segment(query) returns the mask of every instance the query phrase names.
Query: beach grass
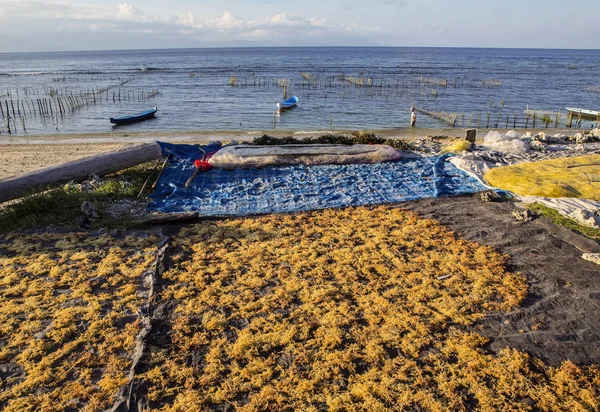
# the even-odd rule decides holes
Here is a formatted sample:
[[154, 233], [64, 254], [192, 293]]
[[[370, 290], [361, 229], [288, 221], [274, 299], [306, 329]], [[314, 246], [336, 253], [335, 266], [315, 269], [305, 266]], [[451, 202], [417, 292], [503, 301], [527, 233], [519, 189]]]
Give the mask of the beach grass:
[[578, 223], [574, 220], [564, 216], [554, 209], [538, 204], [532, 204], [527, 206], [527, 208], [547, 218], [555, 224], [575, 231], [591, 239], [600, 240], [600, 229], [584, 226]]
[[[17, 201], [9, 203], [0, 208], [0, 234], [19, 229], [34, 229], [48, 227], [67, 227], [74, 226], [77, 218], [83, 216], [81, 206], [85, 201], [90, 202], [96, 206], [100, 216], [92, 222], [94, 227], [123, 227], [132, 224], [131, 219], [126, 217], [115, 218], [110, 216], [106, 213], [106, 206], [111, 202], [128, 199], [134, 199], [140, 191], [144, 182], [150, 173], [151, 163], [147, 163], [105, 177], [97, 186], [90, 190], [80, 190], [76, 184], [70, 184], [29, 195]], [[150, 185], [148, 185], [143, 194], [150, 193]]]

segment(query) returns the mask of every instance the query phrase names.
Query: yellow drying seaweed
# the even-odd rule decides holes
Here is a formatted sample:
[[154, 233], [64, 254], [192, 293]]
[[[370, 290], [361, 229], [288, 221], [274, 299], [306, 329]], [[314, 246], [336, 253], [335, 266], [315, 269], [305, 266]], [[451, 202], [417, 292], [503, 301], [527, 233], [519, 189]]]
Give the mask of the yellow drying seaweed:
[[103, 410], [112, 406], [115, 394], [127, 381], [135, 339], [141, 327], [137, 314], [138, 310], [147, 297], [147, 291], [142, 282], [143, 274], [150, 266], [155, 254], [157, 237], [142, 235], [119, 238], [107, 234], [95, 237], [83, 232], [65, 233], [12, 234], [0, 238], [0, 362], [3, 366], [0, 383], [0, 407], [7, 411], [48, 410]]
[[495, 168], [489, 171], [484, 177], [491, 185], [524, 196], [539, 196], [555, 198], [560, 197], [570, 197], [600, 200], [600, 155], [591, 155], [519, 164], [510, 166]]
[[184, 228], [174, 241], [173, 267], [163, 275], [168, 286], [161, 294], [161, 300], [176, 302], [172, 315], [169, 347], [152, 347], [149, 370], [145, 374], [151, 406], [167, 411], [218, 410], [233, 407], [238, 411], [269, 410], [434, 410], [529, 410], [535, 407], [547, 410], [598, 409], [599, 368], [579, 368], [569, 362], [556, 369], [515, 350], [506, 349], [495, 357], [483, 349], [487, 339], [464, 328], [492, 311], [507, 311], [517, 306], [527, 293], [523, 277], [505, 271], [505, 257], [490, 248], [455, 238], [452, 232], [435, 222], [398, 209], [383, 207], [331, 210], [299, 214], [225, 220]]

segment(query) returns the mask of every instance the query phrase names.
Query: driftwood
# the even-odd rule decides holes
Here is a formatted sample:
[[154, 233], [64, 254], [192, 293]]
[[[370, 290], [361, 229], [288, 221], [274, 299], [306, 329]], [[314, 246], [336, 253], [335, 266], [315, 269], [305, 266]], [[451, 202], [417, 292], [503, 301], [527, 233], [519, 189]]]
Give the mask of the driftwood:
[[148, 183], [154, 174], [156, 170], [157, 169], [161, 159], [157, 159], [155, 164], [150, 174], [145, 181], [137, 196], [137, 198], [140, 198], [146, 187]]
[[0, 203], [21, 197], [37, 190], [45, 190], [48, 186], [73, 181], [80, 181], [86, 179], [91, 172], [101, 176], [119, 171], [128, 168], [159, 158], [162, 154], [158, 143], [148, 143], [116, 151], [99, 154], [67, 163], [45, 168], [19, 176], [9, 178], [0, 181]]
[[167, 166], [172, 154], [170, 152], [165, 159], [157, 176], [155, 181], [152, 186], [152, 189], [155, 189], [162, 174]]

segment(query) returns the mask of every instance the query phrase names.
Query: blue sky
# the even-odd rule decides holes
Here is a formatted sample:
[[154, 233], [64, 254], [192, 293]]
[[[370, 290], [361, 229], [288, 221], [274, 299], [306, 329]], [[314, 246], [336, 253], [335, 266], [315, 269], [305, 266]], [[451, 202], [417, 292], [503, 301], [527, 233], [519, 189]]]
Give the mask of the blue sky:
[[600, 48], [600, 26], [597, 22], [600, 11], [600, 0], [563, 1], [553, 0], [506, 0], [502, 1], [480, 0], [449, 1], [441, 0], [324, 0], [203, 1], [181, 0], [146, 1], [70, 0], [0, 0], [0, 52], [190, 47], [249, 46], [308, 46], [312, 45], [484, 47], [561, 48]]

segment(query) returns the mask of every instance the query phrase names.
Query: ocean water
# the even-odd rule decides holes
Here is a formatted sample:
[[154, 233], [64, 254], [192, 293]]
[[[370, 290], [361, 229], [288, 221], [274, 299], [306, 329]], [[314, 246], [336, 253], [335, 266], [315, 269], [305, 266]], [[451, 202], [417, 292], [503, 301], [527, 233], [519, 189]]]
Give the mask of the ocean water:
[[[502, 127], [507, 116], [521, 118], [526, 108], [565, 113], [566, 106], [600, 110], [600, 50], [463, 49], [459, 48], [321, 48], [261, 48], [191, 49], [0, 54], [0, 101], [3, 111], [0, 117], [0, 138], [9, 135], [29, 135], [153, 131], [225, 130], [230, 131], [265, 130], [316, 131], [336, 129], [398, 129], [408, 127], [411, 105], [434, 111], [463, 114], [462, 126], [484, 126], [489, 115], [492, 125], [498, 118]], [[128, 126], [112, 127], [109, 117], [138, 112], [157, 105], [159, 109], [156, 119]], [[296, 109], [276, 114], [276, 102], [284, 98], [283, 82], [288, 96], [297, 95], [300, 100]], [[417, 127], [443, 127], [444, 123], [419, 113]], [[83, 107], [61, 113], [62, 109], [75, 95]], [[43, 99], [52, 100], [52, 114], [38, 115]], [[62, 107], [56, 106], [60, 98]]]

